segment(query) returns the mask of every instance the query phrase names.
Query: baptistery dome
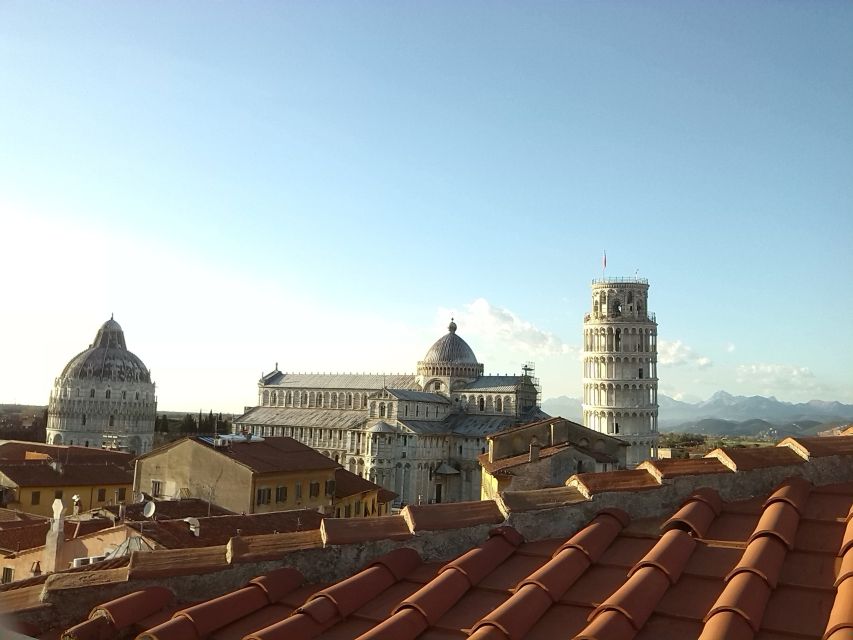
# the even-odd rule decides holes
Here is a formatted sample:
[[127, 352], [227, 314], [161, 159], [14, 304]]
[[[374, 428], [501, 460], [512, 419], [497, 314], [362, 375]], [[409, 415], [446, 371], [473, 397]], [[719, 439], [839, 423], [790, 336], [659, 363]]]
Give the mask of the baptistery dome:
[[83, 380], [87, 379], [120, 382], [138, 382], [151, 383], [150, 372], [139, 357], [128, 350], [122, 328], [112, 317], [100, 327], [94, 341], [90, 347], [73, 358], [62, 371], [61, 378]]
[[121, 326], [111, 317], [99, 329], [93, 343], [85, 350], [73, 357], [55, 380], [48, 407], [47, 443], [114, 448], [141, 454], [152, 449], [156, 414], [155, 387], [149, 370], [140, 358], [128, 350]]

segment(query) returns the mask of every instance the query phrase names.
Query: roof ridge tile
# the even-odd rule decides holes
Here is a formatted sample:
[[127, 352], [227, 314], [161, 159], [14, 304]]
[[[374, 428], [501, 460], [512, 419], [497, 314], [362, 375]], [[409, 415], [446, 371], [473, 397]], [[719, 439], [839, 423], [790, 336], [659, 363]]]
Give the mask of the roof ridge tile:
[[321, 523], [320, 530], [323, 542], [326, 546], [358, 543], [384, 539], [403, 540], [413, 537], [406, 519], [401, 515], [386, 515], [377, 517], [363, 518], [324, 518]]

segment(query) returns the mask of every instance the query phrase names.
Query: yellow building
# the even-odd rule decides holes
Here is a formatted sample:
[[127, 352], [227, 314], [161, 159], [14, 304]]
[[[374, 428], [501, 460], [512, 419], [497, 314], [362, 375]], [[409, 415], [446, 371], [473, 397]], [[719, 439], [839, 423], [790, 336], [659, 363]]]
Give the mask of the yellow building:
[[[331, 516], [336, 514], [336, 471], [340, 469], [339, 464], [309, 447], [287, 437], [222, 436], [218, 438], [192, 437], [173, 442], [137, 458], [133, 489], [159, 499], [195, 497], [206, 500], [237, 513], [259, 513], [309, 508]], [[378, 500], [379, 486], [359, 478], [365, 485], [349, 495], [375, 492]], [[355, 498], [350, 511], [355, 517]], [[347, 509], [341, 508], [342, 517]]]
[[81, 512], [129, 500], [133, 477], [130, 461], [133, 457], [129, 454], [82, 447], [48, 445], [14, 441], [0, 442], [0, 506], [37, 515], [52, 516], [52, 502], [58, 498], [65, 504], [68, 513], [73, 513], [75, 507]]

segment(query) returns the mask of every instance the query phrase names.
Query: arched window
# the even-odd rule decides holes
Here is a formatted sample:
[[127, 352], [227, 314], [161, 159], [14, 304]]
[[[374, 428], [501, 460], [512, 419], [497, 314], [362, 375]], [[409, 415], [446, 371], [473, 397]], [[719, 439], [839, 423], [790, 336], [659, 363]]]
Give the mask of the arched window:
[[137, 391], [135, 395], [135, 398], [138, 402], [139, 398], [139, 392]]
[[502, 412], [503, 410], [503, 406], [501, 397], [497, 397], [495, 403], [495, 407], [497, 412]]
[[111, 398], [111, 390], [107, 389], [105, 393], [106, 400]]
[[109, 420], [109, 425], [110, 427], [114, 426], [114, 415], [110, 415]]
[[379, 416], [381, 417], [385, 417], [386, 413], [386, 407], [385, 403], [380, 403], [379, 408]]
[[277, 392], [273, 392], [271, 398], [271, 404], [273, 405], [277, 405], [278, 400], [278, 396]]
[[346, 400], [346, 404], [347, 408], [352, 408], [353, 406], [353, 397], [352, 393], [348, 393], [347, 396]]
[[481, 396], [478, 401], [479, 409], [482, 413], [485, 409], [485, 399]]
[[123, 400], [126, 399], [126, 391], [122, 391], [122, 398]]
[[86, 414], [83, 414], [82, 417], [82, 425], [85, 426], [87, 418], [86, 419]]
[[91, 389], [90, 392], [90, 398], [94, 398], [95, 396], [95, 389]]

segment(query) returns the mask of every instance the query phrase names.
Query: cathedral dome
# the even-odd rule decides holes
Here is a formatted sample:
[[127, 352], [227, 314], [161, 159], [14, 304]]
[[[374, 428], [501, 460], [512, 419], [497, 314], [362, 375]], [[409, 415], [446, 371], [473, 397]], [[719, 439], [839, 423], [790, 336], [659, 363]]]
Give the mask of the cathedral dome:
[[438, 339], [430, 348], [427, 352], [422, 361], [423, 364], [436, 364], [440, 363], [463, 364], [468, 364], [477, 365], [477, 359], [474, 353], [468, 344], [460, 337], [456, 333], [457, 325], [451, 320], [447, 334]]
[[128, 351], [121, 326], [112, 317], [99, 328], [93, 343], [90, 347], [73, 358], [66, 366], [61, 375], [62, 379], [113, 381], [116, 382], [138, 382], [151, 383], [150, 372], [139, 357]]

